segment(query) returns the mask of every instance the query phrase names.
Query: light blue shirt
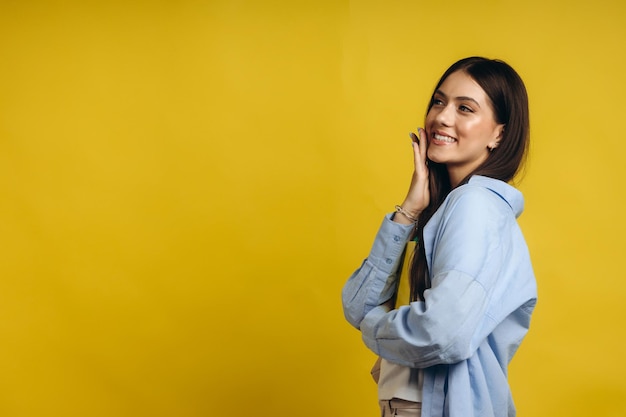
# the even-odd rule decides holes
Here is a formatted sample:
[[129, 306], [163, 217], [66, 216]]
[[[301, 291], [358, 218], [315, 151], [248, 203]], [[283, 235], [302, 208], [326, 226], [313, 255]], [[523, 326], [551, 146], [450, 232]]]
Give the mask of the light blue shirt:
[[432, 283], [424, 295], [425, 301], [418, 301], [391, 311], [382, 305], [394, 295], [400, 258], [412, 227], [393, 222], [390, 215], [386, 216], [376, 237], [369, 256], [344, 286], [342, 296], [345, 316], [350, 323], [361, 331], [364, 342], [377, 355], [400, 365], [424, 369], [422, 417], [512, 417], [516, 414], [507, 379], [507, 367], [529, 328], [530, 318], [536, 302], [536, 284], [527, 247], [516, 220], [523, 210], [523, 197], [519, 191], [502, 181], [474, 175], [468, 183], [453, 190], [425, 227], [423, 243]]

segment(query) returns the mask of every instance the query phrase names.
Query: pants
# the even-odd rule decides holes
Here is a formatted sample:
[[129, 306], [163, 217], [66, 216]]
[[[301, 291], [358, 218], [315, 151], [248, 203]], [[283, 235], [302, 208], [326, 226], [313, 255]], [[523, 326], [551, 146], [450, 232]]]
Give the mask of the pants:
[[398, 399], [393, 399], [391, 400], [383, 400], [379, 401], [381, 412], [381, 417], [391, 417], [395, 416], [400, 417], [421, 417], [421, 403], [409, 401]]

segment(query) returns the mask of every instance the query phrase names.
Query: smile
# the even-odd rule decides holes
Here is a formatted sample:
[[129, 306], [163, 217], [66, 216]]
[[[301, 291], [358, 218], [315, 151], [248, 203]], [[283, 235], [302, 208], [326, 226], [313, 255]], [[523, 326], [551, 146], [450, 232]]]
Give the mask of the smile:
[[439, 141], [448, 143], [452, 143], [456, 141], [457, 140], [453, 138], [448, 136], [444, 136], [439, 134], [435, 134], [434, 133], [433, 138]]

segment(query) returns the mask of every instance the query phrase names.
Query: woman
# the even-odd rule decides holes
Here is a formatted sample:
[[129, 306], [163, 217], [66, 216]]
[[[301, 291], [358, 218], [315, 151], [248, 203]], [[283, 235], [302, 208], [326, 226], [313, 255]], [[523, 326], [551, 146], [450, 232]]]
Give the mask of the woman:
[[[365, 345], [381, 357], [378, 391], [382, 415], [438, 417], [512, 417], [515, 411], [507, 380], [507, 367], [528, 329], [536, 298], [536, 284], [526, 244], [516, 220], [523, 210], [523, 196], [509, 184], [519, 169], [527, 152], [529, 136], [528, 100], [524, 84], [516, 72], [503, 61], [472, 57], [455, 62], [443, 75], [432, 94], [425, 121], [425, 129], [418, 129], [418, 135], [411, 134], [415, 168], [405, 201], [383, 220], [369, 256], [345, 284], [342, 295], [345, 316], [350, 323], [361, 331]], [[409, 297], [397, 300], [396, 295], [405, 246], [412, 241], [417, 241], [415, 252], [408, 251]]]

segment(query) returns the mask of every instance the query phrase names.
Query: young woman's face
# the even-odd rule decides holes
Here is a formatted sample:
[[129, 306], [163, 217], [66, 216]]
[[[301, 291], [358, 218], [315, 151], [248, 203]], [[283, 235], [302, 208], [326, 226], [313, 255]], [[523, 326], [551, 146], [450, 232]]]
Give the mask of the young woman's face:
[[496, 122], [490, 100], [484, 91], [469, 75], [462, 71], [457, 71], [448, 76], [433, 96], [433, 104], [426, 117], [425, 127], [428, 140], [428, 158], [434, 162], [446, 164], [453, 185], [457, 183], [475, 169], [488, 157], [489, 149], [497, 146], [503, 131], [503, 125]]

